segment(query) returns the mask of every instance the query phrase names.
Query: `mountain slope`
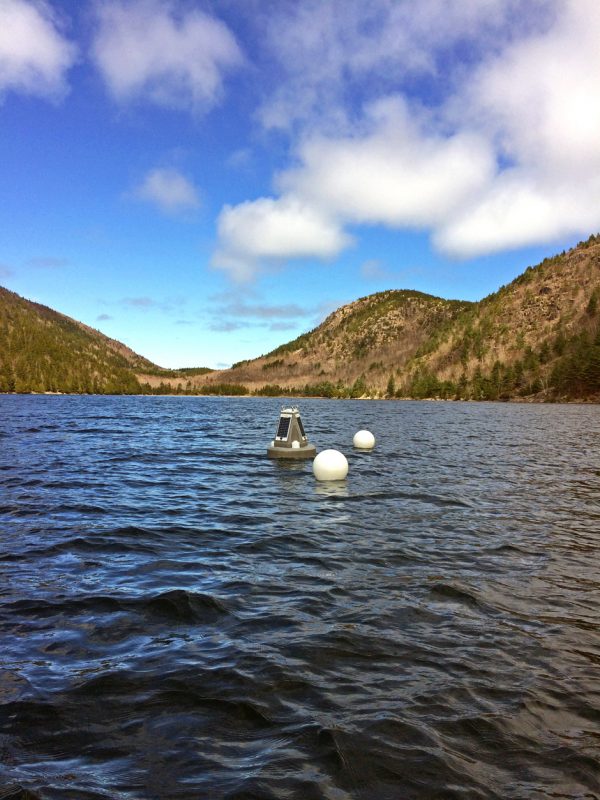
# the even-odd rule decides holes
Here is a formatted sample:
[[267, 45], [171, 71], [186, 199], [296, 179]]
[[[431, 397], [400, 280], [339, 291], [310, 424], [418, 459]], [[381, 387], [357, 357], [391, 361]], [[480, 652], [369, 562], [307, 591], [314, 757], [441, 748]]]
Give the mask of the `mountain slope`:
[[232, 394], [303, 394], [336, 397], [431, 397], [477, 399], [600, 399], [600, 236], [593, 236], [570, 251], [545, 260], [478, 303], [444, 299], [410, 290], [391, 290], [363, 297], [334, 311], [317, 328], [257, 359], [241, 362], [222, 372], [203, 369], [165, 370], [99, 332], [46, 307], [24, 299], [0, 286], [0, 391], [44, 391], [118, 393], [165, 392]]
[[600, 237], [593, 236], [575, 248], [529, 268], [511, 283], [478, 303], [450, 301], [411, 291], [388, 291], [357, 300], [335, 311], [316, 329], [260, 358], [234, 365], [233, 369], [210, 376], [208, 380], [240, 383], [265, 394], [281, 391], [332, 396], [457, 397], [461, 398], [492, 399], [534, 395], [543, 398], [585, 398], [600, 393], [600, 315]]
[[546, 259], [536, 267], [531, 267], [509, 284], [484, 299], [458, 318], [451, 328], [405, 365], [402, 371], [403, 389], [408, 394], [420, 396], [419, 381], [438, 392], [445, 381], [453, 384], [459, 395], [481, 399], [537, 394], [550, 397], [581, 398], [600, 392], [600, 372], [597, 367], [600, 360], [600, 237], [593, 236], [568, 252]]
[[354, 393], [368, 380], [370, 386], [381, 387], [387, 383], [390, 364], [405, 363], [438, 331], [444, 328], [472, 305], [467, 302], [446, 300], [419, 292], [403, 290], [390, 290], [361, 298], [335, 311], [317, 328], [257, 359], [239, 363], [229, 370], [219, 373], [218, 380], [240, 383], [255, 389], [267, 383], [275, 383], [282, 387], [304, 387], [312, 385], [315, 393], [331, 394], [327, 387], [356, 385]]
[[0, 392], [41, 392], [46, 391], [88, 393], [138, 393], [151, 390], [150, 382], [171, 388], [186, 381], [188, 376], [178, 372], [162, 369], [124, 345], [91, 328], [45, 306], [29, 301], [0, 286]]

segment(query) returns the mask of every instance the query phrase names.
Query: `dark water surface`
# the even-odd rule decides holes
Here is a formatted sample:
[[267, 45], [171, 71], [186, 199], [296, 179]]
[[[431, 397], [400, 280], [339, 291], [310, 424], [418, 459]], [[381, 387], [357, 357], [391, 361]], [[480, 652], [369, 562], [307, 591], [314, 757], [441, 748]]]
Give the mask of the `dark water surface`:
[[[347, 454], [351, 471], [343, 484], [317, 484], [309, 462], [272, 463], [264, 452], [276, 429], [279, 399], [35, 397], [0, 396], [0, 798], [148, 799], [351, 798], [600, 798], [600, 407], [300, 400], [306, 431], [318, 448], [336, 447]], [[366, 426], [378, 439], [374, 452], [352, 452], [352, 433]]]

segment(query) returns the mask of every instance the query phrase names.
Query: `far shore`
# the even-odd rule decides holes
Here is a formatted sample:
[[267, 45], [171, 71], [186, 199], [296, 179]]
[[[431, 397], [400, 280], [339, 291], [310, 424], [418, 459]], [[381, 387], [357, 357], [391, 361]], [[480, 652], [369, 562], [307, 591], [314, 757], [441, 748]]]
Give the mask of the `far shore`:
[[256, 399], [277, 399], [281, 401], [300, 401], [308, 399], [331, 400], [342, 402], [353, 400], [368, 401], [442, 403], [470, 403], [479, 404], [484, 403], [527, 404], [548, 405], [552, 404], [563, 405], [591, 405], [600, 404], [600, 395], [584, 398], [551, 398], [535, 396], [500, 398], [494, 400], [486, 399], [441, 398], [433, 397], [423, 398], [401, 397], [373, 397], [363, 396], [356, 398], [332, 398], [319, 395], [277, 395], [239, 394], [192, 393], [130, 394], [96, 394], [57, 392], [47, 391], [43, 392], [0, 392], [0, 396], [13, 396], [17, 397], [32, 396], [77, 397], [146, 397], [150, 398], [161, 397], [193, 397], [233, 399], [237, 398]]

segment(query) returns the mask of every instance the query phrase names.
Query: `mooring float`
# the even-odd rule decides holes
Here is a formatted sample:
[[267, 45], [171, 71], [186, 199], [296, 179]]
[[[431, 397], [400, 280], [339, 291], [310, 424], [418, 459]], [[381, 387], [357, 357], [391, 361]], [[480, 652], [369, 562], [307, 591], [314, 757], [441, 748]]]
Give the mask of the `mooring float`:
[[355, 448], [365, 450], [370, 450], [374, 448], [375, 444], [375, 437], [370, 431], [366, 430], [360, 430], [354, 435], [353, 440], [353, 444]]
[[280, 414], [277, 431], [274, 439], [267, 448], [267, 455], [272, 458], [301, 459], [314, 458], [316, 454], [316, 447], [308, 442], [303, 426], [298, 407], [282, 407]]
[[340, 481], [345, 479], [348, 473], [349, 467], [347, 459], [343, 453], [334, 449], [328, 449], [320, 452], [313, 462], [313, 471], [315, 478], [319, 481]]

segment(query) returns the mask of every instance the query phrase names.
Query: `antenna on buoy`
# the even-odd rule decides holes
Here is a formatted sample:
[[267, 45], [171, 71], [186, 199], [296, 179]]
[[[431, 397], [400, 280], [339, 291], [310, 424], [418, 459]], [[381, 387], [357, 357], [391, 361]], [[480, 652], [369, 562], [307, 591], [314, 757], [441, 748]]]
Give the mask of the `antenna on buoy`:
[[308, 442], [301, 419], [299, 409], [295, 407], [282, 407], [280, 414], [277, 431], [274, 439], [267, 448], [267, 455], [272, 458], [284, 458], [293, 459], [314, 458], [316, 454], [316, 447]]

